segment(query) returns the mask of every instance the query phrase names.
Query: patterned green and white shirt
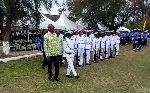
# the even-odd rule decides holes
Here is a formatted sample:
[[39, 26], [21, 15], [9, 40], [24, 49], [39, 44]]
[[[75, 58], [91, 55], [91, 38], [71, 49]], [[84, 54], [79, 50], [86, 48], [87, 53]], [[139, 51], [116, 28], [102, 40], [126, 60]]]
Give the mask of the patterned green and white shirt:
[[46, 56], [57, 56], [58, 55], [58, 51], [57, 47], [58, 49], [58, 43], [57, 45], [58, 41], [57, 43], [57, 37], [56, 33], [51, 34], [53, 33], [49, 32], [47, 32], [44, 36], [44, 49]]
[[58, 49], [58, 55], [62, 55], [63, 47], [63, 39], [61, 37], [57, 37], [57, 48], [55, 49]]

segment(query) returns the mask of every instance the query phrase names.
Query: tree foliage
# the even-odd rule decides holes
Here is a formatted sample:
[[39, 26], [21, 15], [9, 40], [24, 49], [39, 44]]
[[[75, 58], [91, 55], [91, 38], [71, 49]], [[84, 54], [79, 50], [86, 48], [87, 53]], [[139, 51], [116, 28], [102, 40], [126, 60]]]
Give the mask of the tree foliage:
[[[145, 18], [141, 19], [140, 19], [133, 21], [131, 21], [127, 24], [124, 26], [132, 30], [136, 28], [143, 28], [144, 22], [145, 22]], [[150, 31], [150, 16], [147, 20], [146, 28], [145, 29]]]
[[[4, 21], [5, 23], [6, 24], [5, 31], [2, 29], [2, 31], [3, 37], [2, 37], [4, 41], [8, 41], [9, 40], [11, 28], [12, 24], [19, 20], [21, 21], [19, 22], [23, 24], [21, 25], [26, 25], [28, 21], [29, 22], [30, 20], [30, 24], [33, 24], [31, 25], [37, 27], [40, 22], [40, 21], [42, 17], [40, 12], [39, 11], [41, 5], [46, 6], [44, 7], [48, 10], [50, 10], [52, 6], [52, 2], [58, 3], [57, 2], [56, 0], [0, 0], [0, 14], [3, 14], [4, 16], [3, 18], [0, 18], [0, 20], [2, 20], [0, 23], [1, 27], [3, 23]], [[3, 22], [4, 17], [5, 17], [5, 19]]]
[[116, 30], [118, 27], [123, 26], [124, 22], [128, 22], [131, 18], [134, 19], [134, 20], [143, 18], [147, 13], [148, 15], [148, 11], [143, 10], [148, 8], [149, 4], [148, 2], [146, 6], [142, 6], [145, 5], [145, 1], [148, 1], [146, 0], [136, 0], [136, 3], [135, 0], [67, 0], [68, 8], [71, 13], [69, 14], [72, 16], [79, 19], [82, 18], [83, 20], [81, 21], [86, 22], [92, 24], [88, 27], [91, 29], [94, 29], [97, 23], [102, 23], [111, 30]]

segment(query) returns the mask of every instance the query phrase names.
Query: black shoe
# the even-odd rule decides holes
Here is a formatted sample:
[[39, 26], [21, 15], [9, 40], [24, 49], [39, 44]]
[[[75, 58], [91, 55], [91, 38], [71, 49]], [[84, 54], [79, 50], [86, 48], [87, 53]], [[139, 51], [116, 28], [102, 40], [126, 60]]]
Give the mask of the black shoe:
[[103, 59], [100, 59], [100, 61], [103, 61]]
[[75, 76], [76, 80], [77, 79], [81, 76], [76, 75], [78, 76]]
[[113, 58], [111, 55], [109, 58]]
[[92, 64], [87, 64], [87, 63], [84, 65], [90, 65]]
[[68, 75], [66, 75], [66, 77], [70, 78], [74, 78], [72, 76]]
[[92, 61], [95, 63], [98, 63], [98, 61], [94, 62], [96, 61]]
[[47, 65], [42, 65], [42, 68], [45, 69], [45, 66]]
[[80, 67], [80, 65], [76, 65], [76, 67]]
[[58, 78], [55, 78], [53, 79], [59, 82], [60, 82], [62, 81]]
[[47, 78], [52, 82], [54, 82], [54, 79], [51, 77]]

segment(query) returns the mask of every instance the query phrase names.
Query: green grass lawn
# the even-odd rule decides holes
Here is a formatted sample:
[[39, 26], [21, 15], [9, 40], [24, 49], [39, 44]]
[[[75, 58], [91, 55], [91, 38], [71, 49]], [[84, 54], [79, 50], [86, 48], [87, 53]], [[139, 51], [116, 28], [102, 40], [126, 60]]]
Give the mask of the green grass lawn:
[[[101, 61], [98, 63], [94, 63], [93, 62], [91, 66], [85, 66], [80, 68], [76, 68], [77, 73], [81, 76], [80, 77], [77, 81], [75, 78], [69, 79], [65, 77], [67, 68], [67, 64], [64, 65], [60, 70], [60, 76], [59, 76], [62, 81], [63, 82], [50, 82], [48, 79], [48, 74], [47, 69], [48, 68], [44, 69], [41, 68], [43, 59], [42, 57], [38, 57], [29, 59], [25, 59], [13, 62], [10, 62], [3, 64], [0, 65], [0, 93], [150, 93], [150, 47], [148, 46], [144, 47], [141, 51], [135, 52], [132, 51], [132, 45], [125, 45], [127, 46], [120, 47], [120, 56], [112, 59]], [[150, 46], [150, 41], [149, 44]]]

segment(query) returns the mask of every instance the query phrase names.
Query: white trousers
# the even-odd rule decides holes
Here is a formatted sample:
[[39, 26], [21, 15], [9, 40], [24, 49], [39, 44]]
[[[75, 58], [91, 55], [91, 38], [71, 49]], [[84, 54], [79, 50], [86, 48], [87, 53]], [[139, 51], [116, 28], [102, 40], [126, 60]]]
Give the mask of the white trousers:
[[67, 74], [65, 75], [70, 75], [71, 70], [73, 72], [74, 76], [77, 76], [77, 74], [74, 68], [74, 64], [73, 66], [74, 61], [74, 57], [67, 55], [66, 58], [68, 63]]
[[101, 59], [103, 59], [102, 53], [103, 55], [104, 49], [105, 48], [102, 48], [98, 51], [100, 52], [99, 55], [99, 59], [103, 60]]
[[108, 54], [109, 50], [108, 52], [110, 46], [108, 45], [106, 45], [105, 48], [105, 58], [107, 59], [109, 55], [108, 56], [109, 52]]
[[96, 62], [98, 51], [98, 49], [93, 49], [93, 61]]
[[109, 52], [109, 56], [113, 53], [113, 49], [114, 43], [111, 43], [110, 47], [108, 48], [110, 48]]
[[85, 57], [85, 61], [84, 59], [85, 63], [85, 64], [89, 64], [90, 60], [90, 49], [85, 49], [85, 53], [84, 51], [85, 55], [84, 53]]
[[118, 57], [119, 53], [119, 43], [116, 43], [115, 46], [115, 55], [117, 55]]
[[79, 48], [78, 51], [78, 55], [79, 59], [78, 63], [79, 61], [79, 65], [83, 65], [83, 58], [84, 48]]

